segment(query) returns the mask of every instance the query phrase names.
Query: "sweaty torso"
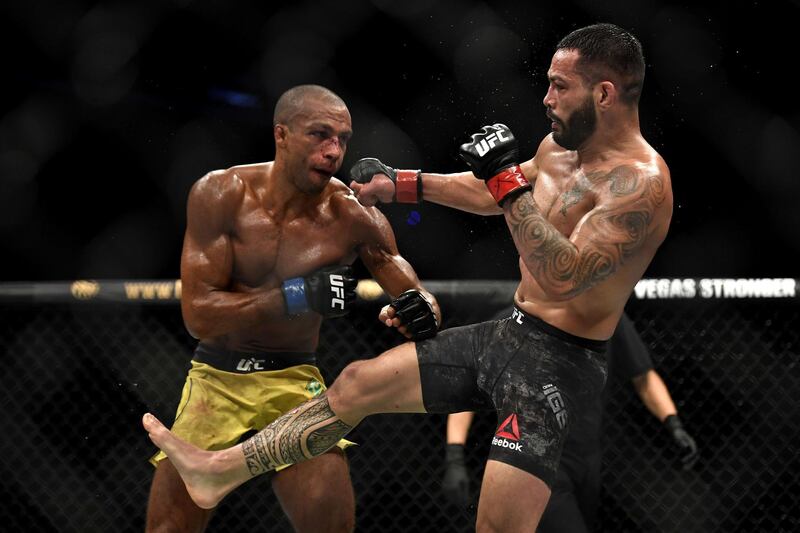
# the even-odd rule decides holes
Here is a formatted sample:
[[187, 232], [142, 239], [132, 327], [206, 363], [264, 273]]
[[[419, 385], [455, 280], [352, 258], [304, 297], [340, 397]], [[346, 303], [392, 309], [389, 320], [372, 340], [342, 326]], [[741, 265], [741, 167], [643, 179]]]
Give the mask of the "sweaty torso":
[[[334, 178], [316, 200], [298, 212], [287, 211], [281, 205], [273, 209], [266, 208], [257, 185], [257, 179], [270, 163], [237, 167], [236, 172], [245, 184], [244, 198], [236, 211], [231, 233], [232, 271], [230, 291], [245, 293], [280, 287], [285, 279], [305, 276], [324, 266], [352, 263], [356, 258], [357, 232], [352, 231], [355, 221], [347, 203], [357, 202], [342, 183]], [[221, 338], [202, 339], [212, 344], [236, 350], [292, 351], [311, 352], [316, 349], [321, 321], [320, 315], [311, 312], [298, 315], [274, 317], [256, 328], [235, 331]]]
[[[642, 140], [641, 146], [623, 156], [612, 156], [592, 165], [580, 164], [576, 152], [563, 149], [547, 138], [537, 152], [535, 170], [534, 202], [542, 214], [552, 226], [569, 240], [581, 224], [599, 240], [610, 240], [620, 249], [624, 248], [630, 233], [642, 233], [631, 253], [620, 253], [620, 261], [611, 261], [612, 273], [588, 289], [568, 299], [550, 297], [527, 267], [520, 258], [521, 283], [515, 296], [516, 303], [524, 310], [567, 332], [590, 339], [607, 339], [612, 335], [627, 300], [635, 284], [642, 276], [666, 234], [671, 214], [672, 199], [668, 169], [658, 154]], [[619, 231], [615, 224], [595, 223], [603, 217], [593, 219], [587, 224], [587, 215], [609, 198], [627, 198], [634, 201], [636, 214], [629, 228]], [[589, 262], [589, 266], [601, 274], [605, 266]], [[553, 273], [559, 272], [558, 265], [552, 265]], [[652, 208], [649, 214], [644, 206]]]

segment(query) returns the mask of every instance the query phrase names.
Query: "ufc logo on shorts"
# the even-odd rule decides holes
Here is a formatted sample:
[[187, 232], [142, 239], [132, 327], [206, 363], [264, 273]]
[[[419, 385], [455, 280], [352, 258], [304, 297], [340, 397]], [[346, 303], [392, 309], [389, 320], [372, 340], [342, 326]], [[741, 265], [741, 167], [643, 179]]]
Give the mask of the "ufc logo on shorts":
[[562, 429], [566, 426], [567, 418], [567, 411], [562, 397], [556, 386], [548, 384], [543, 387], [543, 392], [549, 404], [555, 415], [560, 427]]
[[336, 308], [337, 306], [344, 311], [345, 307], [343, 281], [343, 275], [331, 274], [329, 278], [331, 289], [335, 297], [331, 299], [331, 308]]
[[249, 372], [251, 370], [264, 370], [263, 363], [266, 361], [262, 359], [248, 358], [250, 359], [241, 359], [238, 364], [236, 368], [237, 370], [245, 372]]
[[502, 130], [495, 133], [490, 134], [485, 138], [480, 141], [476, 146], [476, 150], [479, 156], [482, 157], [492, 148], [498, 143], [502, 143], [508, 141], [508, 138], [504, 137]]

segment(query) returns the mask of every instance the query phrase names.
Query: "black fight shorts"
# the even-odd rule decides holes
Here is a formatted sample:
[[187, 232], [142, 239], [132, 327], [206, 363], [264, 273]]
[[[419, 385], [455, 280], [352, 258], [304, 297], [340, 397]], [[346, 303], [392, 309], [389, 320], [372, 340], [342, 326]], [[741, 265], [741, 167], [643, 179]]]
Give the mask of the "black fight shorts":
[[570, 421], [577, 421], [591, 403], [600, 402], [607, 373], [605, 357], [606, 342], [581, 338], [562, 331], [514, 307], [512, 316], [505, 319], [445, 330], [431, 339], [416, 344], [420, 371], [424, 405], [428, 413], [448, 413], [466, 411], [496, 410], [499, 424], [491, 443], [489, 458], [517, 467], [536, 476], [552, 487]]

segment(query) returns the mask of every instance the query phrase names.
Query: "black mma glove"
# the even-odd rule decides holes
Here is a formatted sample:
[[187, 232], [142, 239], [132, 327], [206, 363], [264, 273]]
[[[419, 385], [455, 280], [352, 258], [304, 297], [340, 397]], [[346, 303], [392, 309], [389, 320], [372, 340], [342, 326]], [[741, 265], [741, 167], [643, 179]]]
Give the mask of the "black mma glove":
[[461, 145], [459, 155], [468, 165], [477, 178], [485, 180], [487, 187], [500, 207], [505, 200], [511, 199], [532, 187], [523, 174], [517, 163], [519, 156], [518, 144], [512, 133], [508, 127], [500, 123], [492, 125], [484, 126], [481, 131], [472, 135], [471, 141]]
[[356, 162], [350, 170], [350, 175], [352, 180], [363, 184], [369, 183], [375, 174], [383, 174], [389, 177], [395, 186], [394, 202], [403, 203], [418, 203], [422, 201], [422, 183], [420, 170], [397, 170], [390, 167], [375, 158], [363, 158]]
[[356, 292], [357, 281], [353, 276], [352, 267], [339, 265], [322, 268], [304, 278], [300, 277], [287, 280], [283, 282], [282, 287], [287, 314], [294, 315], [314, 311], [326, 318], [343, 316], [348, 313], [352, 304], [356, 298]]
[[469, 475], [466, 466], [464, 456], [464, 445], [458, 444], [448, 444], [446, 448], [445, 465], [445, 471], [442, 483], [442, 489], [447, 501], [462, 508], [466, 508], [470, 504], [469, 487]]
[[432, 305], [418, 290], [410, 289], [401, 294], [390, 303], [401, 323], [414, 341], [423, 340], [435, 336], [438, 330], [439, 324]]
[[694, 440], [683, 427], [682, 423], [677, 415], [668, 415], [663, 422], [665, 428], [671, 437], [674, 443], [679, 450], [681, 462], [684, 470], [690, 469], [697, 461], [699, 457], [697, 446]]

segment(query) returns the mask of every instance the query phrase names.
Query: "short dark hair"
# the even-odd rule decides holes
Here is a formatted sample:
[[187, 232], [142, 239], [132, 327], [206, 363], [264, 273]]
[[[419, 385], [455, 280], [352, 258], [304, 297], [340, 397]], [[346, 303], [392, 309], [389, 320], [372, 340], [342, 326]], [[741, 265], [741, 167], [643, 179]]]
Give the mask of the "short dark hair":
[[342, 99], [332, 91], [322, 86], [318, 85], [309, 84], [307, 85], [298, 85], [286, 91], [281, 95], [276, 104], [273, 117], [273, 126], [280, 124], [289, 124], [294, 117], [305, 108], [305, 103], [307, 99], [311, 98], [323, 100], [335, 107], [347, 107]]
[[580, 56], [578, 64], [579, 71], [587, 84], [592, 85], [610, 77], [616, 77], [620, 88], [620, 99], [626, 104], [637, 104], [641, 95], [645, 71], [645, 63], [641, 45], [637, 38], [629, 32], [613, 24], [601, 23], [577, 29], [566, 36], [558, 44], [555, 50], [570, 49], [577, 50]]

